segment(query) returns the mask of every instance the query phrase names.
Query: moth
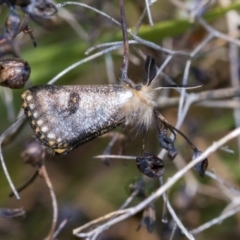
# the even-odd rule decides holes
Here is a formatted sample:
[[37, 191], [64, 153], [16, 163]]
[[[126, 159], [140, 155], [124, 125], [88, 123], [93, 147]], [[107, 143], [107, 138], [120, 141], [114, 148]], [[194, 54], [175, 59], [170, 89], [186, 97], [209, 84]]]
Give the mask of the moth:
[[[156, 77], [157, 73], [157, 69], [154, 58], [148, 56], [145, 63], [145, 69], [142, 83], [133, 83], [130, 79], [122, 80], [120, 84], [110, 85], [97, 85], [83, 86], [79, 85], [71, 86], [63, 86], [43, 85], [35, 86], [25, 91], [22, 95], [22, 106], [29, 122], [38, 140], [55, 154], [64, 154], [91, 140], [112, 130], [121, 124], [126, 125], [131, 125], [140, 128], [147, 129], [151, 126], [154, 115], [154, 111], [157, 107], [156, 102], [160, 90], [159, 83]], [[172, 84], [167, 87], [186, 87]]]

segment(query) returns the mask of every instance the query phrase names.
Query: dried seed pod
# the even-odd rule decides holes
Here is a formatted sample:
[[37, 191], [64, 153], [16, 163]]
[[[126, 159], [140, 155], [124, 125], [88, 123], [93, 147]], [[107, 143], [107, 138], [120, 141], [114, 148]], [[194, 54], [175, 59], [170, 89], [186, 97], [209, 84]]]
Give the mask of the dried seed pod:
[[160, 146], [168, 151], [170, 149], [171, 149], [174, 144], [173, 140], [171, 138], [167, 137], [165, 132], [161, 132], [158, 137], [159, 142]]
[[8, 87], [14, 89], [18, 89], [24, 87], [25, 84], [29, 78], [31, 70], [29, 64], [25, 61], [21, 59], [5, 59], [0, 61], [0, 84], [1, 86]]
[[10, 11], [10, 13], [5, 23], [5, 32], [6, 36], [10, 38], [14, 38], [17, 34], [20, 24], [21, 20], [20, 16], [14, 11]]
[[35, 140], [30, 140], [25, 143], [23, 150], [21, 154], [21, 156], [24, 162], [32, 165], [33, 166], [41, 165], [42, 161], [45, 157], [46, 156], [46, 152], [45, 150], [39, 142]]
[[8, 0], [13, 6], [17, 5], [16, 6], [24, 7], [28, 5], [29, 3], [30, 5], [30, 0]]
[[[74, 86], [59, 86], [45, 85], [35, 86], [29, 89], [22, 94], [22, 106], [30, 124], [39, 141], [43, 144], [55, 154], [65, 154], [77, 147], [110, 131], [120, 125], [131, 125], [137, 128], [147, 130], [152, 124], [156, 107], [157, 91], [163, 87], [156, 87], [157, 78], [155, 78], [154, 61], [148, 58], [147, 63], [150, 67], [147, 75], [149, 79], [142, 82], [143, 83], [136, 84], [129, 79], [120, 81], [122, 84], [85, 86], [78, 85]], [[175, 151], [171, 150], [169, 155], [174, 155]], [[188, 86], [183, 87], [188, 89]]]
[[164, 172], [164, 165], [162, 159], [158, 158], [158, 157], [148, 153], [144, 153], [144, 155], [143, 156], [139, 156], [136, 158], [137, 166], [140, 171], [141, 172], [147, 176], [151, 178], [158, 178], [162, 176]]
[[145, 226], [147, 229], [148, 233], [152, 233], [156, 225], [156, 214], [155, 207], [152, 202], [151, 204], [150, 202], [150, 204], [146, 206], [143, 212], [143, 214], [141, 222], [138, 227], [137, 230], [138, 230], [143, 226]]
[[171, 159], [169, 160], [174, 160], [174, 159], [178, 154], [178, 153], [177, 149], [173, 146], [173, 148], [168, 151], [168, 157]]
[[[204, 177], [206, 171], [208, 166], [208, 160], [207, 158], [205, 159], [204, 160], [200, 162], [195, 165], [195, 168], [201, 177]], [[193, 160], [200, 156], [202, 153], [202, 152], [196, 149], [195, 148], [194, 153], [192, 159]]]
[[31, 0], [29, 4], [27, 6], [22, 8], [22, 10], [30, 15], [33, 19], [38, 18], [48, 18], [52, 16], [57, 13], [57, 7], [49, 0]]
[[160, 146], [168, 151], [168, 157], [172, 160], [177, 156], [178, 152], [174, 145], [174, 141], [171, 138], [167, 137], [165, 131], [163, 131], [159, 134], [158, 138]]

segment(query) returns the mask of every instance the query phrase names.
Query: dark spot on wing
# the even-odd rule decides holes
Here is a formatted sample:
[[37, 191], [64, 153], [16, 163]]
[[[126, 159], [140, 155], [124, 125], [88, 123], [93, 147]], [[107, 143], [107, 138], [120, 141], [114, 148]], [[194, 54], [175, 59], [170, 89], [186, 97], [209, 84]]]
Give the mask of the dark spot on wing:
[[79, 105], [80, 97], [78, 93], [74, 92], [71, 92], [69, 97], [68, 104], [68, 109], [69, 115], [71, 115], [75, 113], [76, 113], [77, 109], [78, 111]]

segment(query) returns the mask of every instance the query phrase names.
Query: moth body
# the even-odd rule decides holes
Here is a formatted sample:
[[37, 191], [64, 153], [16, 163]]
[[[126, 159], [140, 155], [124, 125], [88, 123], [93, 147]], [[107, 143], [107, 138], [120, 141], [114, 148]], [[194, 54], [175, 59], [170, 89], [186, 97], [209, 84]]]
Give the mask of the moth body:
[[[148, 56], [145, 63], [145, 69], [143, 81], [137, 85], [130, 80], [122, 80], [120, 84], [113, 85], [71, 86], [61, 86], [43, 85], [33, 87], [25, 91], [22, 95], [22, 107], [38, 140], [54, 153], [60, 154], [69, 152], [80, 145], [108, 132], [120, 125], [130, 125], [137, 128], [143, 129], [147, 129], [151, 126], [156, 106], [156, 99], [158, 90], [162, 88], [157, 86], [156, 76], [157, 70], [154, 59]], [[174, 88], [179, 86], [172, 84], [167, 87]]]
[[82, 86], [62, 86], [42, 85], [33, 87], [25, 91], [22, 95], [22, 104], [25, 113], [35, 134], [41, 143], [57, 154], [67, 153], [78, 146], [95, 138], [115, 128], [120, 124], [143, 125], [149, 126], [151, 119], [154, 102], [154, 93], [150, 92], [149, 96], [143, 91], [147, 91], [145, 86], [135, 85], [123, 84], [121, 85], [104, 85]]

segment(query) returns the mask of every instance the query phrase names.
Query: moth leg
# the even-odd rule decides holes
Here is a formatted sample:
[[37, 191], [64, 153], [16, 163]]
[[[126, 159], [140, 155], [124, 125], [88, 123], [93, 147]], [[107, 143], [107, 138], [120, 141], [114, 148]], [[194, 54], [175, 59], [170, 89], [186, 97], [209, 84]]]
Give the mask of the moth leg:
[[122, 133], [122, 138], [120, 139], [119, 140], [120, 143], [118, 153], [120, 155], [125, 155], [125, 144], [131, 141], [131, 139], [129, 135], [130, 134], [127, 134], [124, 130], [124, 133]]
[[144, 155], [146, 146], [146, 130], [143, 130], [143, 134], [141, 135], [143, 135], [142, 144], [141, 155]]
[[[38, 168], [30, 179], [20, 187], [18, 188], [17, 189], [18, 194], [19, 193], [25, 189], [36, 180], [36, 179], [39, 175], [39, 171], [40, 167], [44, 164], [44, 161], [46, 158], [48, 156], [46, 151], [42, 146], [39, 141], [35, 140], [36, 139], [32, 139], [27, 141], [26, 141], [24, 145], [21, 153], [21, 157], [24, 163], [29, 164], [36, 168], [37, 167]], [[13, 192], [8, 195], [11, 197], [13, 196]]]
[[[19, 193], [23, 191], [25, 189], [32, 183], [34, 182], [39, 175], [39, 173], [37, 169], [35, 172], [29, 180], [21, 186], [17, 188], [17, 192]], [[14, 196], [14, 194], [12, 191], [9, 195], [10, 198]]]
[[[126, 142], [127, 142], [127, 137], [123, 133], [115, 132], [111, 132], [106, 134], [102, 137], [110, 137], [111, 139], [104, 151], [103, 150], [103, 155], [110, 155], [113, 147], [117, 142], [120, 142], [119, 151], [118, 155], [123, 155], [124, 151], [124, 147]], [[109, 158], [105, 158], [101, 160], [108, 166], [110, 165], [110, 160]]]

